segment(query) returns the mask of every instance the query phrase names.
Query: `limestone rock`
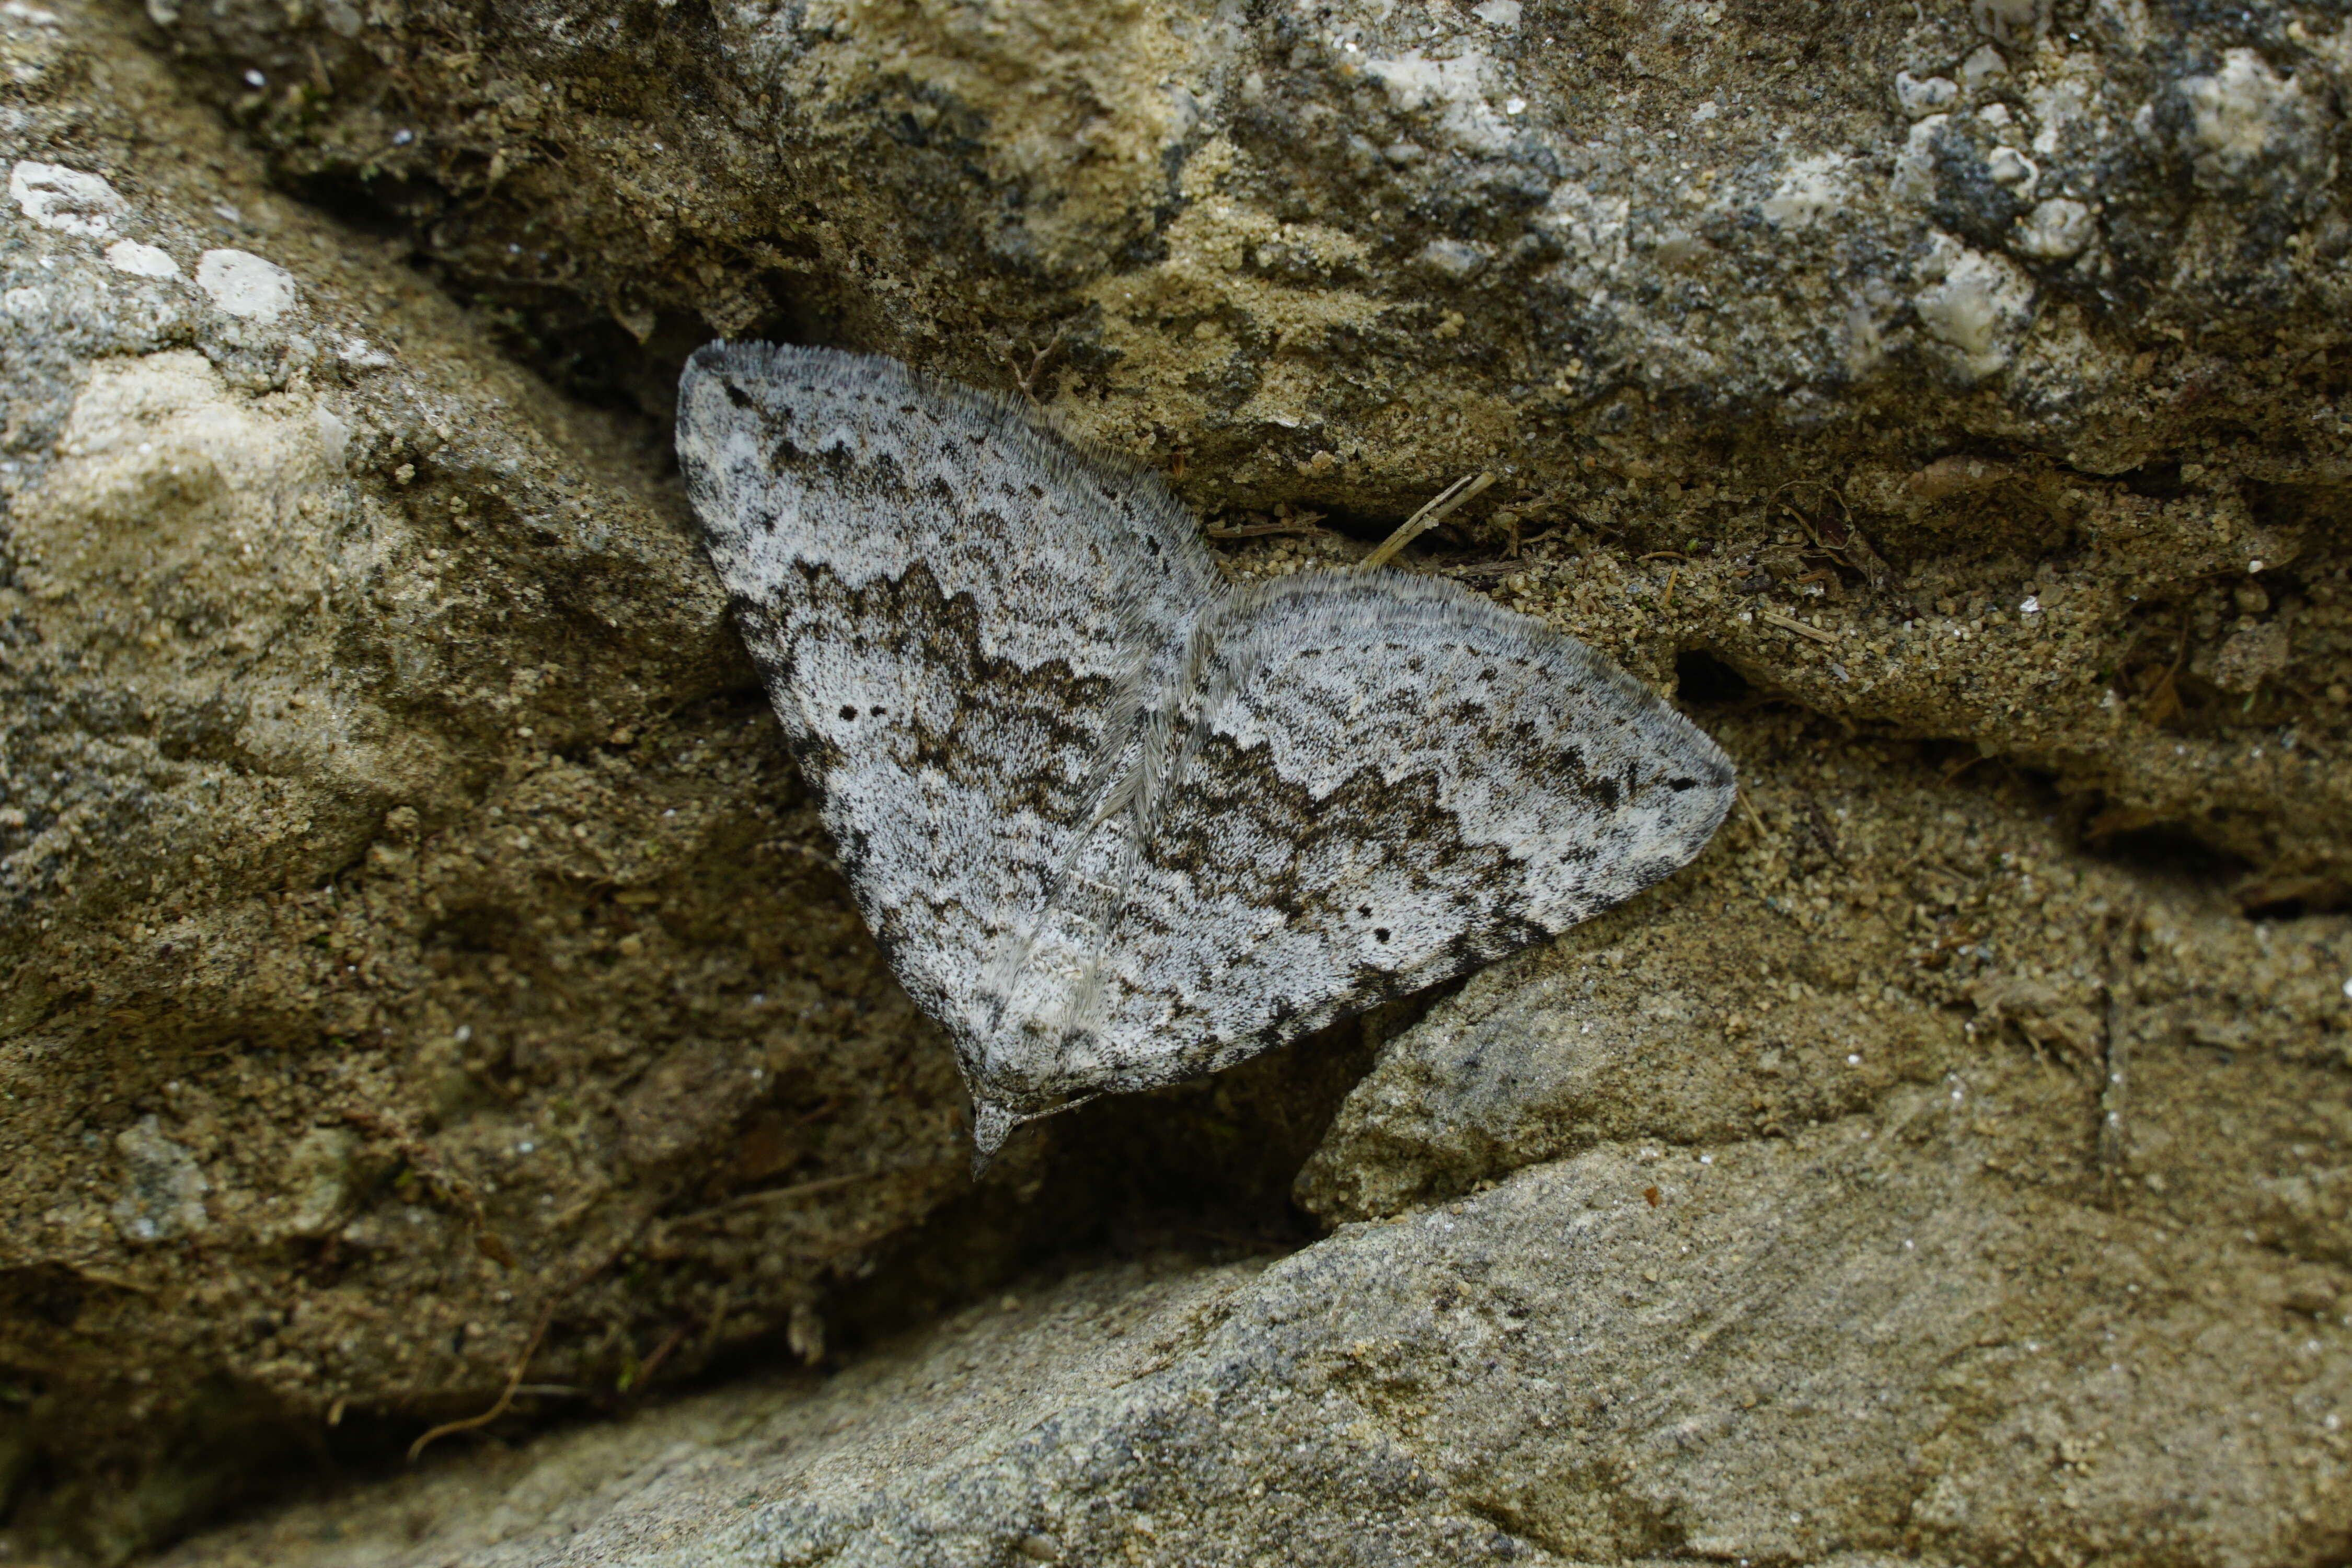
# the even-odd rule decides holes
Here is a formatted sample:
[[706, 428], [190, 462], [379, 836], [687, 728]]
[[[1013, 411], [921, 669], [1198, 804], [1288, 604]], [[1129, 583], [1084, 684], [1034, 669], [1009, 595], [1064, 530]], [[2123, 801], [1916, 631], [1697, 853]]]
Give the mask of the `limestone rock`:
[[[2189, 16], [2101, 0], [1848, 7], [1792, 25], [1757, 6], [1210, 6], [852, 1], [710, 6], [44, 0], [0, 6], [0, 1515], [17, 1554], [124, 1556], [324, 1453], [352, 1470], [520, 1390], [492, 1427], [439, 1438], [421, 1469], [186, 1547], [185, 1562], [1288, 1561], [2326, 1562], [2344, 1557], [2352, 1212], [2352, 556], [2346, 548], [2344, 29], [2272, 4]], [[1410, 557], [1589, 640], [1685, 702], [1738, 760], [1745, 804], [1689, 873], [1552, 948], [1172, 1098], [1075, 1111], [966, 1188], [952, 1065], [859, 929], [671, 493], [665, 413], [682, 356], [709, 335], [759, 333], [867, 348], [1042, 400], [1068, 426], [1164, 466], [1244, 575], [1342, 561], [1465, 471], [1500, 478]], [[874, 1336], [1057, 1249], [1073, 1276], [870, 1354]], [[796, 1370], [661, 1406], [647, 1389], [759, 1346]]]
[[[887, 976], [835, 878], [709, 577], [640, 434], [551, 396], [378, 247], [287, 203], [106, 14], [16, 6], [0, 16], [21, 103], [0, 122], [11, 200], [0, 212], [0, 1441], [42, 1458], [46, 1489], [16, 1510], [31, 1540], [117, 1557], [281, 1468], [283, 1433], [347, 1415], [413, 1425], [488, 1404], [543, 1319], [537, 1376], [609, 1389], [668, 1340], [671, 1373], [787, 1321], [966, 1187], [954, 1070]], [[650, 1142], [635, 1121], [651, 1081], [674, 1083]]]
[[174, 1564], [308, 1563], [931, 1564], [1045, 1561], [1594, 1563], [1685, 1560], [1934, 1563], [1989, 1561], [2023, 1539], [2048, 1553], [2120, 1561], [2319, 1562], [2338, 1546], [2352, 1468], [2325, 1422], [2352, 1382], [2352, 1343], [2286, 1305], [2244, 1302], [2239, 1282], [2262, 1251], [2217, 1235], [2184, 1267], [2166, 1231], [2044, 1196], [1990, 1174], [1969, 1126], [1987, 1109], [1928, 1086], [1786, 1141], [1696, 1153], [1616, 1144], [1523, 1172], [1478, 1197], [1355, 1226], [1265, 1269], [1079, 1275], [1033, 1301], [971, 1314], [822, 1388], [782, 1384], [702, 1397], [626, 1429], [572, 1434], [485, 1467], [457, 1466], [190, 1544]]
[[[636, 13], [422, 1], [390, 12], [215, 0], [158, 13], [160, 35], [299, 190], [373, 193], [455, 287], [541, 325], [535, 352], [570, 373], [665, 404], [664, 366], [705, 332], [845, 342], [986, 384], [1029, 384], [1082, 429], [1172, 465], [1200, 501], [1398, 517], [1465, 470], [1503, 474], [1486, 529], [1465, 518], [1457, 543], [1580, 527], [1674, 567], [1673, 614], [1603, 617], [1638, 668], [1698, 646], [1818, 712], [1986, 746], [2257, 866], [2338, 879], [2350, 773], [2263, 740], [2288, 713], [2218, 682], [2165, 680], [2183, 614], [2197, 654], [2229, 636], [2203, 617], [2255, 560], [2292, 569], [2312, 667], [2352, 654], [2326, 514], [2347, 471], [2329, 358], [2342, 332], [2352, 220], [2333, 172], [2349, 55], [2292, 7], [2253, 5], [2226, 26], [2099, 0], [2056, 27], [2041, 0], [1847, 8], [1794, 33], [1751, 8], [1314, 7], [770, 4]], [[1935, 495], [1917, 475], [1990, 458], [2010, 477], [1973, 493]], [[1808, 552], [1796, 580], [1753, 587], [1759, 552], [1785, 543]], [[2345, 734], [2341, 704], [2303, 721]], [[1969, 639], [2020, 637], [1990, 662]]]

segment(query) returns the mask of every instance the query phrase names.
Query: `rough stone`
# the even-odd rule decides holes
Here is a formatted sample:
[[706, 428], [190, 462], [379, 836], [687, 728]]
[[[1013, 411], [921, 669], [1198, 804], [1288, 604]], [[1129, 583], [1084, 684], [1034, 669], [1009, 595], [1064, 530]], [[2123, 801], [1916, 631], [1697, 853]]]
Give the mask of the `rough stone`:
[[1909, 746], [1855, 741], [1825, 747], [1751, 721], [1727, 731], [1750, 808], [1682, 879], [1549, 944], [1484, 972], [1389, 1047], [1349, 1099], [1297, 1184], [1300, 1200], [1329, 1223], [1373, 1217], [1456, 1196], [1516, 1168], [1634, 1139], [1688, 1148], [1775, 1136], [1877, 1103], [1898, 1085], [1943, 1083], [1965, 1098], [1986, 1070], [2039, 1105], [2033, 1120], [2005, 1124], [1994, 1164], [2083, 1203], [2263, 1239], [2316, 1263], [2346, 1255], [2352, 1238], [2319, 1218], [2282, 1226], [2271, 1179], [2352, 1132], [2342, 1081], [2352, 1037], [2342, 978], [2352, 973], [2352, 923], [2337, 916], [2253, 924], [2210, 891], [2166, 884], [2074, 849], [2030, 789], [1956, 791]]
[[[1783, 590], [1837, 641], [1877, 642], [1939, 600], [2012, 602], [2045, 573], [2077, 579], [2097, 601], [2095, 643], [2071, 668], [1952, 683], [1819, 656], [1751, 617], [1685, 615], [1656, 642], [1705, 647], [1822, 711], [1976, 742], [2046, 770], [2137, 822], [2167, 822], [2260, 868], [2348, 882], [2336, 844], [2350, 776], [2309, 747], [2280, 767], [2248, 765], [2284, 723], [2344, 734], [2341, 709], [2300, 709], [2294, 674], [2343, 655], [2333, 616], [2311, 618], [2257, 699], [2170, 673], [2175, 633], [2255, 557], [2320, 581], [2338, 550], [2325, 518], [2346, 472], [2336, 377], [2352, 221], [2334, 175], [2351, 59], [2340, 25], [2267, 4], [2217, 18], [2099, 1], [2054, 27], [2044, 3], [1847, 7], [1792, 28], [1766, 5], [1623, 7], [931, 5], [861, 1], [638, 11], [417, 4], [379, 15], [221, 0], [173, 10], [159, 33], [296, 188], [401, 214], [449, 286], [538, 327], [530, 349], [563, 374], [668, 394], [656, 372], [706, 330], [853, 342], [985, 384], [1016, 374], [1086, 431], [1178, 466], [1199, 501], [1393, 516], [1468, 468], [1504, 474], [1496, 501], [1531, 533], [1572, 519], [1641, 554], [1683, 551], [1685, 592], [1742, 582], [1776, 532], [1820, 548], [1830, 581]], [[1995, 491], [1930, 497], [1937, 464], [1990, 458], [2009, 476]], [[1851, 570], [1849, 533], [1890, 571]]]
[[543, 1321], [538, 1378], [610, 1390], [665, 1347], [673, 1376], [803, 1311], [964, 1187], [954, 1069], [886, 974], [835, 877], [722, 606], [640, 431], [552, 397], [387, 254], [268, 193], [256, 166], [105, 14], [9, 7], [0, 31], [17, 84], [1, 149], [16, 200], [0, 211], [0, 1429], [26, 1459], [0, 1472], [0, 1512], [24, 1476], [46, 1476], [13, 1514], [29, 1542], [119, 1558], [281, 1466], [284, 1434], [350, 1414], [414, 1426], [487, 1405]]
[[2192, 1233], [2097, 1212], [1994, 1173], [1979, 1124], [2002, 1103], [1935, 1084], [1784, 1139], [1699, 1151], [1615, 1142], [1518, 1173], [1481, 1195], [1357, 1226], [1263, 1270], [1088, 1274], [947, 1326], [821, 1387], [772, 1384], [699, 1399], [628, 1429], [577, 1434], [193, 1543], [173, 1564], [976, 1564], [1012, 1561], [1336, 1563], [1728, 1561], [1935, 1563], [1998, 1561], [2029, 1540], [2042, 1552], [2115, 1562], [2321, 1563], [2341, 1550], [2352, 1460], [2341, 1440], [2352, 1341], [2308, 1315], [2326, 1271], [2288, 1269], [2214, 1226]]
[[[2352, 556], [2347, 550], [2345, 25], [2305, 9], [1985, 0], [1917, 7], [933, 4], [369, 5], [0, 5], [0, 1515], [19, 1554], [122, 1556], [319, 1455], [362, 1471], [441, 1419], [506, 1414], [433, 1444], [420, 1470], [186, 1546], [185, 1562], [1254, 1561], [2330, 1562], [2344, 1559], [2352, 1250]], [[846, 902], [671, 494], [666, 423], [677, 363], [709, 335], [760, 333], [878, 351], [981, 384], [1025, 388], [1071, 427], [1164, 467], [1242, 576], [1342, 562], [1465, 471], [1499, 479], [1410, 557], [1604, 648], [1718, 733], [1749, 785], [1715, 851], [1649, 900], [1460, 989], [1167, 1098], [1056, 1118], [967, 1191], [950, 1058], [885, 978]], [[1079, 1273], [868, 1355], [873, 1335], [1074, 1247]], [[824, 1362], [664, 1406], [643, 1396], [727, 1356]], [[1300, 1203], [1339, 1230], [1275, 1262], [1307, 1234], [1272, 1211], [1303, 1161]]]

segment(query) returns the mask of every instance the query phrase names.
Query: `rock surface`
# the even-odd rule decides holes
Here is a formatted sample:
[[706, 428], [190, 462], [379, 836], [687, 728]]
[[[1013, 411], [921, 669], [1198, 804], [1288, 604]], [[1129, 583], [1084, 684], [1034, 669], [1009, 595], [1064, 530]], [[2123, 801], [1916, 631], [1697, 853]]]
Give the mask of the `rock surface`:
[[[667, 1344], [686, 1361], [781, 1324], [966, 1184], [951, 1065], [885, 973], [835, 878], [749, 669], [639, 430], [562, 402], [480, 345], [478, 331], [374, 245], [288, 205], [112, 18], [14, 7], [0, 22], [19, 80], [10, 205], [0, 218], [0, 353], [8, 405], [0, 584], [0, 1356], [13, 1381], [0, 1420], [52, 1476], [23, 1517], [110, 1557], [219, 1497], [250, 1442], [270, 1456], [347, 1407], [430, 1419], [478, 1409], [559, 1300], [540, 1376], [613, 1386]], [[194, 1471], [129, 1493], [104, 1477], [161, 1466]]]
[[[1895, 746], [1799, 752], [1787, 720], [1724, 726], [1744, 754], [1780, 755], [1758, 815], [1683, 880], [1472, 983], [1388, 1047], [1301, 1177], [1301, 1200], [1342, 1225], [1328, 1239], [1273, 1265], [1087, 1272], [962, 1317], [839, 1374], [698, 1397], [622, 1428], [566, 1436], [202, 1539], [173, 1562], [421, 1564], [1117, 1562], [1733, 1561], [1963, 1563], [2001, 1559], [2022, 1542], [2082, 1561], [2325, 1563], [2342, 1552], [2352, 1478], [2352, 1234], [2313, 1154], [2347, 1140], [2340, 974], [2352, 971], [2352, 931], [2341, 919], [2251, 928], [2225, 906], [2071, 854], [2021, 791], [1959, 791]], [[1936, 946], [1976, 923], [2021, 945], [2004, 961], [1997, 942]], [[1881, 902], [1912, 910], [1910, 943], [1886, 941]], [[1809, 894], [1833, 868], [1848, 896]]]
[[[1720, 1560], [2327, 1563], [2352, 1542], [2352, 746], [2343, 113], [2352, 30], [2315, 10], [1992, 1], [1920, 7], [1064, 4], [441, 5], [0, 5], [0, 1539], [26, 1553], [121, 1560], [314, 1456], [363, 1471], [438, 1421], [501, 1410], [498, 1436], [443, 1436], [415, 1473], [190, 1541], [185, 1563]], [[677, 363], [706, 335], [759, 332], [876, 349], [1046, 401], [1069, 426], [1161, 463], [1244, 574], [1344, 559], [1467, 468], [1502, 481], [1416, 553], [1674, 689], [1742, 766], [1745, 804], [1698, 865], [1643, 900], [1440, 997], [1191, 1089], [1060, 1118], [969, 1189], [953, 1065], [857, 927], [675, 500], [664, 432]], [[772, 1362], [823, 1362], [653, 1407], [632, 1402], [750, 1344]], [[1021, 1299], [859, 1349], [1059, 1250]], [[525, 1442], [533, 1418], [619, 1413]]]
[[1355, 1226], [1265, 1270], [1206, 1270], [1141, 1285], [1129, 1273], [1079, 1276], [1032, 1304], [961, 1322], [818, 1389], [772, 1386], [699, 1399], [633, 1428], [567, 1436], [482, 1468], [459, 1467], [194, 1543], [171, 1563], [866, 1564], [1071, 1562], [1299, 1563], [2001, 1560], [2021, 1542], [2114, 1562], [2322, 1562], [2341, 1550], [2352, 1457], [2328, 1439], [2352, 1379], [2352, 1345], [2278, 1300], [2257, 1307], [2244, 1289], [2250, 1273], [2286, 1291], [2258, 1247], [2219, 1238], [2184, 1249], [2178, 1232], [2063, 1204], [1990, 1173], [1967, 1126], [1989, 1107], [1929, 1087], [1888, 1097], [1879, 1113], [1706, 1156], [1617, 1144], [1521, 1173], [1478, 1197]]
[[[166, 9], [165, 36], [294, 187], [400, 211], [450, 285], [549, 331], [556, 320], [612, 344], [607, 362], [667, 365], [707, 331], [843, 340], [1001, 385], [1006, 359], [1088, 431], [1180, 467], [1196, 500], [1393, 517], [1466, 468], [1502, 473], [1492, 538], [1576, 524], [1638, 556], [1684, 552], [1679, 614], [1628, 627], [1654, 677], [1674, 648], [1701, 645], [1822, 713], [1977, 742], [2097, 794], [2117, 831], [2172, 822], [2287, 883], [2352, 887], [2340, 840], [2352, 773], [2324, 760], [2347, 717], [2328, 666], [2346, 656], [2345, 612], [2315, 565], [2341, 548], [2329, 501], [2347, 481], [2340, 360], [2352, 221], [2336, 173], [2352, 47], [2341, 19], [2263, 5], [2208, 22], [2199, 11], [2099, 1], [2012, 26], [1981, 5], [1790, 13], [1771, 5], [1028, 5], [845, 0], [717, 8], [404, 5], [396, 15], [220, 0]], [[2211, 661], [2233, 631], [2284, 627], [2278, 660]], [[2052, 645], [1988, 660], [1953, 642], [2026, 627]], [[2314, 742], [2298, 755], [2265, 738], [2292, 724]]]

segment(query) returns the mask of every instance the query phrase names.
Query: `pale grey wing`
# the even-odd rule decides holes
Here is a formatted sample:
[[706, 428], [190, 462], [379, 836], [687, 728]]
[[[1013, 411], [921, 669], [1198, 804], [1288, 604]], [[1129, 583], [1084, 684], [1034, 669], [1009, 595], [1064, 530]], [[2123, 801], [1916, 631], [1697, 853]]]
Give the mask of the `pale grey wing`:
[[916, 376], [894, 361], [810, 348], [714, 343], [693, 355], [681, 379], [677, 450], [705, 540], [866, 917], [910, 994], [954, 1033], [970, 1078], [990, 1009], [977, 991], [1007, 942], [1049, 899], [1113, 735], [1219, 584], [1193, 522], [1152, 474], [1110, 454], [1075, 448], [1014, 403]]
[[1647, 689], [1586, 646], [1445, 582], [1392, 574], [1311, 574], [1239, 593], [1202, 628], [1188, 732], [1108, 945], [1097, 1027], [1069, 1048], [1093, 1053], [1083, 1070], [1104, 1087], [1130, 1089], [1214, 1069], [1381, 1000], [1456, 975], [1578, 922], [1671, 874], [1702, 849], [1731, 806], [1735, 770], [1717, 746]]

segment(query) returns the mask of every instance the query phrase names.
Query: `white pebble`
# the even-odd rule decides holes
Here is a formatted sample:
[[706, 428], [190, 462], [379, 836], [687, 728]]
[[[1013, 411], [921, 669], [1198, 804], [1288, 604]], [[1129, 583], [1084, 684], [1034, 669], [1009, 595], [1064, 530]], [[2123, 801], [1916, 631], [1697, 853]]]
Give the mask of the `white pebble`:
[[106, 238], [116, 233], [114, 219], [127, 209], [127, 203], [104, 177], [62, 165], [25, 160], [14, 163], [9, 180], [9, 193], [26, 218], [46, 228], [89, 238]]
[[2021, 253], [2038, 259], [2057, 260], [2079, 254], [2096, 236], [2096, 222], [2087, 205], [2069, 198], [2053, 198], [2041, 203], [2017, 223], [2012, 235], [2012, 247]]
[[1997, 147], [1988, 155], [1987, 165], [1993, 182], [2023, 195], [2028, 193], [2039, 172], [2032, 161], [2013, 148]]
[[275, 321], [295, 302], [296, 288], [292, 275], [284, 268], [251, 253], [235, 249], [213, 249], [202, 253], [196, 269], [196, 282], [223, 311], [238, 317], [266, 322]]
[[178, 276], [180, 268], [171, 256], [160, 247], [131, 240], [120, 240], [110, 246], [104, 253], [104, 260], [116, 269], [131, 275], [150, 278], [169, 278]]
[[1992, 78], [2008, 74], [2007, 63], [1999, 50], [1989, 44], [1981, 46], [1966, 58], [1960, 68], [1961, 79], [1971, 89], [1979, 89]]
[[1940, 76], [1916, 78], [1906, 71], [1897, 73], [1895, 85], [1898, 106], [1908, 118], [1917, 120], [1949, 109], [1958, 100], [1959, 89], [1956, 83]]

